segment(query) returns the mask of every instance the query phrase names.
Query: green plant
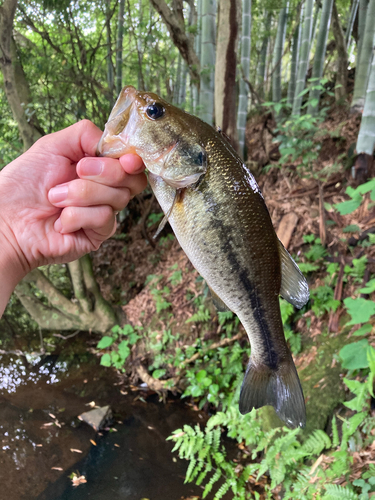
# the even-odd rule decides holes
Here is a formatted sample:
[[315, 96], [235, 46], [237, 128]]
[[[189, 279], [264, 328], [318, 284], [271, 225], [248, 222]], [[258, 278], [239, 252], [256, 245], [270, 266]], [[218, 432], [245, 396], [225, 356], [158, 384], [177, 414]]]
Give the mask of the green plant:
[[[186, 481], [193, 481], [204, 486], [204, 498], [214, 486], [216, 490], [214, 500], [222, 498], [223, 492], [231, 491], [234, 499], [252, 499], [255, 491], [251, 491], [251, 482], [260, 482], [264, 485], [266, 498], [274, 498], [272, 491], [282, 485], [284, 499], [311, 500], [316, 498], [327, 499], [364, 499], [366, 494], [375, 489], [374, 466], [363, 469], [361, 477], [350, 483], [349, 476], [353, 460], [352, 455], [358, 443], [362, 446], [370, 446], [375, 422], [369, 413], [369, 399], [373, 392], [373, 385], [375, 374], [375, 349], [368, 346], [366, 351], [368, 372], [368, 377], [363, 381], [344, 378], [344, 382], [354, 397], [344, 404], [353, 412], [349, 417], [334, 416], [332, 420], [332, 435], [330, 436], [322, 430], [317, 430], [306, 436], [301, 435], [301, 429], [290, 430], [285, 427], [265, 430], [258, 412], [254, 410], [246, 415], [240, 415], [235, 397], [225, 411], [219, 411], [209, 419], [205, 428], [187, 426], [174, 432], [169, 438], [176, 443], [174, 451], [178, 451], [180, 457], [190, 461]], [[244, 453], [240, 462], [234, 462], [228, 458], [220, 439], [225, 429], [229, 438], [236, 440]], [[200, 384], [209, 387], [213, 379], [205, 369], [199, 373]], [[288, 319], [290, 314], [289, 308], [282, 306], [283, 316]], [[334, 483], [346, 479], [346, 487]], [[340, 419], [341, 429], [337, 426]]]
[[[322, 129], [322, 124], [325, 119], [327, 112], [327, 108], [322, 108], [313, 115], [309, 113], [298, 115], [290, 115], [291, 107], [285, 98], [277, 102], [267, 102], [262, 105], [271, 107], [278, 118], [279, 125], [275, 130], [276, 135], [274, 142], [278, 143], [281, 156], [279, 162], [280, 166], [291, 164], [296, 164], [296, 168], [299, 175], [303, 177], [316, 177], [317, 173], [314, 170], [314, 166], [319, 156], [321, 146], [321, 142], [319, 139], [326, 131]], [[301, 92], [300, 97], [306, 94], [313, 90], [319, 90], [319, 93], [325, 90], [324, 86], [327, 80], [323, 79], [319, 81], [311, 81], [310, 86]], [[314, 108], [318, 105], [318, 99], [309, 97], [303, 108], [311, 107]], [[328, 176], [331, 172], [328, 169], [324, 176]], [[322, 173], [319, 171], [319, 178], [322, 179]]]
[[[349, 186], [348, 186], [346, 190], [346, 194], [350, 197], [350, 200], [334, 205], [334, 206], [338, 211], [341, 215], [346, 215], [351, 213], [357, 209], [361, 204], [363, 200], [363, 197], [365, 194], [370, 192], [370, 199], [375, 203], [375, 178], [369, 181], [360, 185], [355, 189]], [[370, 204], [368, 208], [370, 209], [374, 204]]]
[[141, 327], [136, 327], [134, 328], [130, 325], [126, 325], [122, 328], [116, 324], [111, 331], [112, 335], [103, 336], [97, 345], [97, 349], [110, 349], [110, 352], [102, 353], [100, 364], [107, 367], [112, 366], [123, 371], [125, 371], [124, 365], [131, 352], [131, 346], [135, 345], [140, 337], [138, 334], [142, 329]]

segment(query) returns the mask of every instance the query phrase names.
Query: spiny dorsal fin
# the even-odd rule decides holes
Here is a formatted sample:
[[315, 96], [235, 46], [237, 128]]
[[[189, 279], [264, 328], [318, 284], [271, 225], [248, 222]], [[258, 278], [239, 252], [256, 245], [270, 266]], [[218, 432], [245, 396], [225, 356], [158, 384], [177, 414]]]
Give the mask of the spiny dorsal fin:
[[210, 292], [213, 303], [218, 311], [221, 312], [223, 312], [230, 311], [230, 310], [218, 295], [209, 287], [208, 287]]
[[281, 264], [281, 272], [282, 276], [280, 294], [283, 298], [296, 307], [300, 309], [306, 304], [309, 299], [309, 290], [307, 282], [297, 265], [279, 239], [279, 249]]

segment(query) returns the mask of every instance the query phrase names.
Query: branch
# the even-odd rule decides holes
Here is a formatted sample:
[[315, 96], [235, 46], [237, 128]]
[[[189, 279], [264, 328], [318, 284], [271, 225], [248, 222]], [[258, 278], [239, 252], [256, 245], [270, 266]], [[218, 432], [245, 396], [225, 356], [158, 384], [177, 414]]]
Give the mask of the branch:
[[[70, 330], [80, 328], [82, 328], [81, 319], [79, 313], [73, 318], [66, 315], [59, 310], [44, 304], [36, 297], [34, 295], [31, 285], [23, 280], [22, 282], [17, 285], [15, 292], [22, 304], [28, 312], [37, 322], [40, 327], [44, 329], [57, 330]], [[78, 313], [78, 307], [76, 312]]]
[[142, 381], [147, 384], [150, 389], [156, 391], [162, 391], [174, 388], [178, 383], [182, 377], [183, 374], [189, 364], [204, 356], [208, 351], [229, 345], [240, 339], [246, 335], [245, 331], [238, 332], [238, 334], [231, 338], [225, 338], [218, 342], [212, 344], [208, 347], [196, 353], [190, 358], [182, 362], [180, 366], [180, 372], [178, 376], [170, 378], [166, 380], [160, 380], [156, 379], [150, 375], [145, 367], [138, 362], [135, 366], [135, 371]]
[[92, 309], [92, 304], [87, 295], [83, 274], [82, 267], [79, 259], [72, 262], [68, 263], [68, 267], [70, 275], [74, 293], [74, 295], [81, 305], [85, 313], [89, 313]]
[[193, 39], [186, 34], [184, 23], [179, 18], [182, 14], [179, 15], [179, 9], [176, 11], [170, 9], [164, 0], [149, 0], [155, 9], [161, 16], [168, 29], [174, 44], [187, 64], [193, 81], [199, 86], [200, 76], [200, 63], [197, 55], [194, 49]]
[[65, 297], [39, 269], [35, 269], [29, 273], [23, 281], [28, 282], [33, 282], [37, 287], [41, 291], [47, 296], [52, 306], [60, 311], [64, 314], [74, 316], [80, 313], [77, 309], [77, 305], [72, 303], [69, 299]]
[[26, 11], [22, 5], [17, 6], [21, 12], [22, 13], [24, 18], [23, 22], [33, 31], [39, 35], [57, 52], [61, 54], [65, 54], [64, 53], [58, 45], [54, 44], [48, 32], [43, 30], [43, 31], [37, 28], [33, 21], [30, 17], [26, 12]]

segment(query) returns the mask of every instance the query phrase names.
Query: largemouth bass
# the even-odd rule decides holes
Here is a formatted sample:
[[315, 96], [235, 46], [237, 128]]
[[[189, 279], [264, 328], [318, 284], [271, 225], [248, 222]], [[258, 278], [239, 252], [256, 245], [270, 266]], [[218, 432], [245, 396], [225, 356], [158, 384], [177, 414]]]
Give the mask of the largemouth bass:
[[218, 308], [230, 310], [238, 316], [248, 335], [251, 345], [251, 355], [241, 390], [239, 407], [242, 414], [265, 405], [272, 405], [281, 419], [290, 427], [304, 426], [306, 421], [304, 398], [295, 366], [284, 336], [279, 303], [279, 294], [300, 309], [309, 299], [308, 285], [298, 267], [277, 237], [261, 192], [252, 174], [224, 136], [203, 121], [171, 105], [153, 93], [137, 91], [133, 86], [127, 86], [122, 91], [111, 113], [98, 147], [101, 156], [119, 157], [126, 153], [136, 153], [142, 158], [149, 172], [149, 182], [181, 246], [196, 269], [206, 281]]

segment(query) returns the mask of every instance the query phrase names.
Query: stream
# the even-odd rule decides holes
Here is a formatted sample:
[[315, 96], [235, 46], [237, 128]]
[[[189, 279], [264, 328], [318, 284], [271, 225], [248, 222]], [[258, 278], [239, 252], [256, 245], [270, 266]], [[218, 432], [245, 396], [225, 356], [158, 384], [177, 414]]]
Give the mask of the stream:
[[[79, 499], [106, 500], [177, 500], [200, 496], [203, 490], [193, 485], [185, 485], [184, 480], [187, 462], [179, 460], [171, 451], [173, 443], [165, 440], [172, 432], [187, 423], [191, 425], [206, 420], [204, 415], [191, 409], [180, 400], [171, 398], [164, 404], [158, 401], [158, 397], [133, 387], [120, 385], [118, 376], [114, 371], [100, 366], [98, 358], [87, 351], [84, 334], [80, 334], [74, 339], [60, 343], [60, 350], [49, 355], [28, 355], [21, 357], [10, 354], [0, 356], [0, 430], [1, 442], [0, 465], [0, 500], [72, 500]], [[98, 433], [88, 425], [77, 418], [80, 414], [89, 410], [91, 401], [98, 406], [111, 405], [115, 422], [111, 430]], [[73, 473], [85, 476], [87, 482], [75, 487], [69, 477]]]

